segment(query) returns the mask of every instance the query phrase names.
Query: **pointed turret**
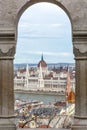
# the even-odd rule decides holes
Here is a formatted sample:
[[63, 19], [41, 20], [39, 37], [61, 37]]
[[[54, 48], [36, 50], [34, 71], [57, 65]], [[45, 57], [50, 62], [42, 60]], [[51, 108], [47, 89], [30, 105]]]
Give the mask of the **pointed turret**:
[[71, 91], [71, 87], [70, 78], [69, 66], [68, 68], [67, 73], [67, 77], [66, 90], [66, 96], [68, 97]]
[[43, 55], [42, 53], [41, 61], [43, 61]]
[[41, 63], [40, 65], [39, 74], [38, 78], [39, 88], [40, 89], [44, 88], [44, 82], [42, 70]]
[[26, 72], [25, 77], [26, 81], [25, 85], [26, 83], [26, 87], [28, 87], [28, 83], [29, 75], [29, 70], [28, 63], [26, 67]]
[[29, 77], [29, 67], [27, 63], [26, 70], [26, 78]]
[[73, 90], [73, 88], [71, 88], [71, 84], [70, 80], [71, 82], [70, 77], [69, 67], [68, 66], [67, 75], [67, 80], [66, 93], [66, 99], [68, 103], [75, 103], [75, 94]]
[[42, 68], [40, 63], [40, 67], [39, 76], [40, 79], [43, 79]]

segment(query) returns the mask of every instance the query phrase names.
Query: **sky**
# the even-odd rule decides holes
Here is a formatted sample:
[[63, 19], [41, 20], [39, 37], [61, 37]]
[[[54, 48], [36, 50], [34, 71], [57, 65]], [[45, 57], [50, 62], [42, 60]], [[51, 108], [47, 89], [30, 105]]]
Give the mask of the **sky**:
[[19, 21], [18, 26], [18, 34], [17, 45], [14, 63], [38, 63], [40, 60], [43, 53], [44, 60], [48, 63], [62, 63], [66, 62], [70, 63], [74, 63], [73, 49], [72, 44], [72, 36], [71, 23], [68, 16], [67, 15], [61, 8], [56, 5], [50, 3], [40, 2], [42, 3], [38, 3], [31, 6], [27, 9], [25, 11], [22, 15]]

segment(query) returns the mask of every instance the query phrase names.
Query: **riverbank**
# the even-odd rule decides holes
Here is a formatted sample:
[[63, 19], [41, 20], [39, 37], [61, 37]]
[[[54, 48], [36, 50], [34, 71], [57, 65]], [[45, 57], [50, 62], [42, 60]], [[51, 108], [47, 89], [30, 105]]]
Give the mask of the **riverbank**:
[[25, 93], [29, 94], [27, 93], [32, 94], [45, 95], [54, 95], [65, 96], [65, 93], [62, 91], [57, 92], [55, 91], [51, 91], [37, 90], [29, 90], [19, 89], [15, 89], [14, 92], [19, 93]]

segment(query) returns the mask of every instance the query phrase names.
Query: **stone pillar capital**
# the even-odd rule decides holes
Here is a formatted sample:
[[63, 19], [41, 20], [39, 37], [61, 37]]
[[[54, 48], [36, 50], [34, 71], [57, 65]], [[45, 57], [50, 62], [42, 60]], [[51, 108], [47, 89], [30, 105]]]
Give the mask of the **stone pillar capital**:
[[0, 59], [13, 59], [14, 58], [15, 50], [15, 46], [13, 45], [4, 45], [0, 44]]
[[14, 58], [15, 50], [16, 43], [15, 36], [15, 32], [11, 30], [7, 31], [3, 31], [3, 29], [0, 33], [0, 59], [13, 59]]
[[75, 57], [76, 60], [86, 60], [87, 58], [87, 32], [74, 32], [73, 35], [73, 50]]
[[74, 44], [73, 48], [74, 50], [75, 59], [78, 60], [87, 60], [87, 44]]

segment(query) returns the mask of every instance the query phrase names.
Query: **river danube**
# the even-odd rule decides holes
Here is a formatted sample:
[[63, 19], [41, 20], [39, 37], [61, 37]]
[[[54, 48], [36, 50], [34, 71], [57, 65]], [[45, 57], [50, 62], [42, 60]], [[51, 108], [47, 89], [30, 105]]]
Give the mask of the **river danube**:
[[20, 92], [22, 93], [18, 92], [15, 92], [15, 99], [18, 99], [26, 101], [30, 101], [39, 100], [44, 102], [44, 104], [49, 104], [53, 102], [61, 101], [65, 101], [65, 96], [63, 95], [55, 95], [49, 94], [51, 95], [46, 94], [42, 94], [32, 93], [26, 93]]

